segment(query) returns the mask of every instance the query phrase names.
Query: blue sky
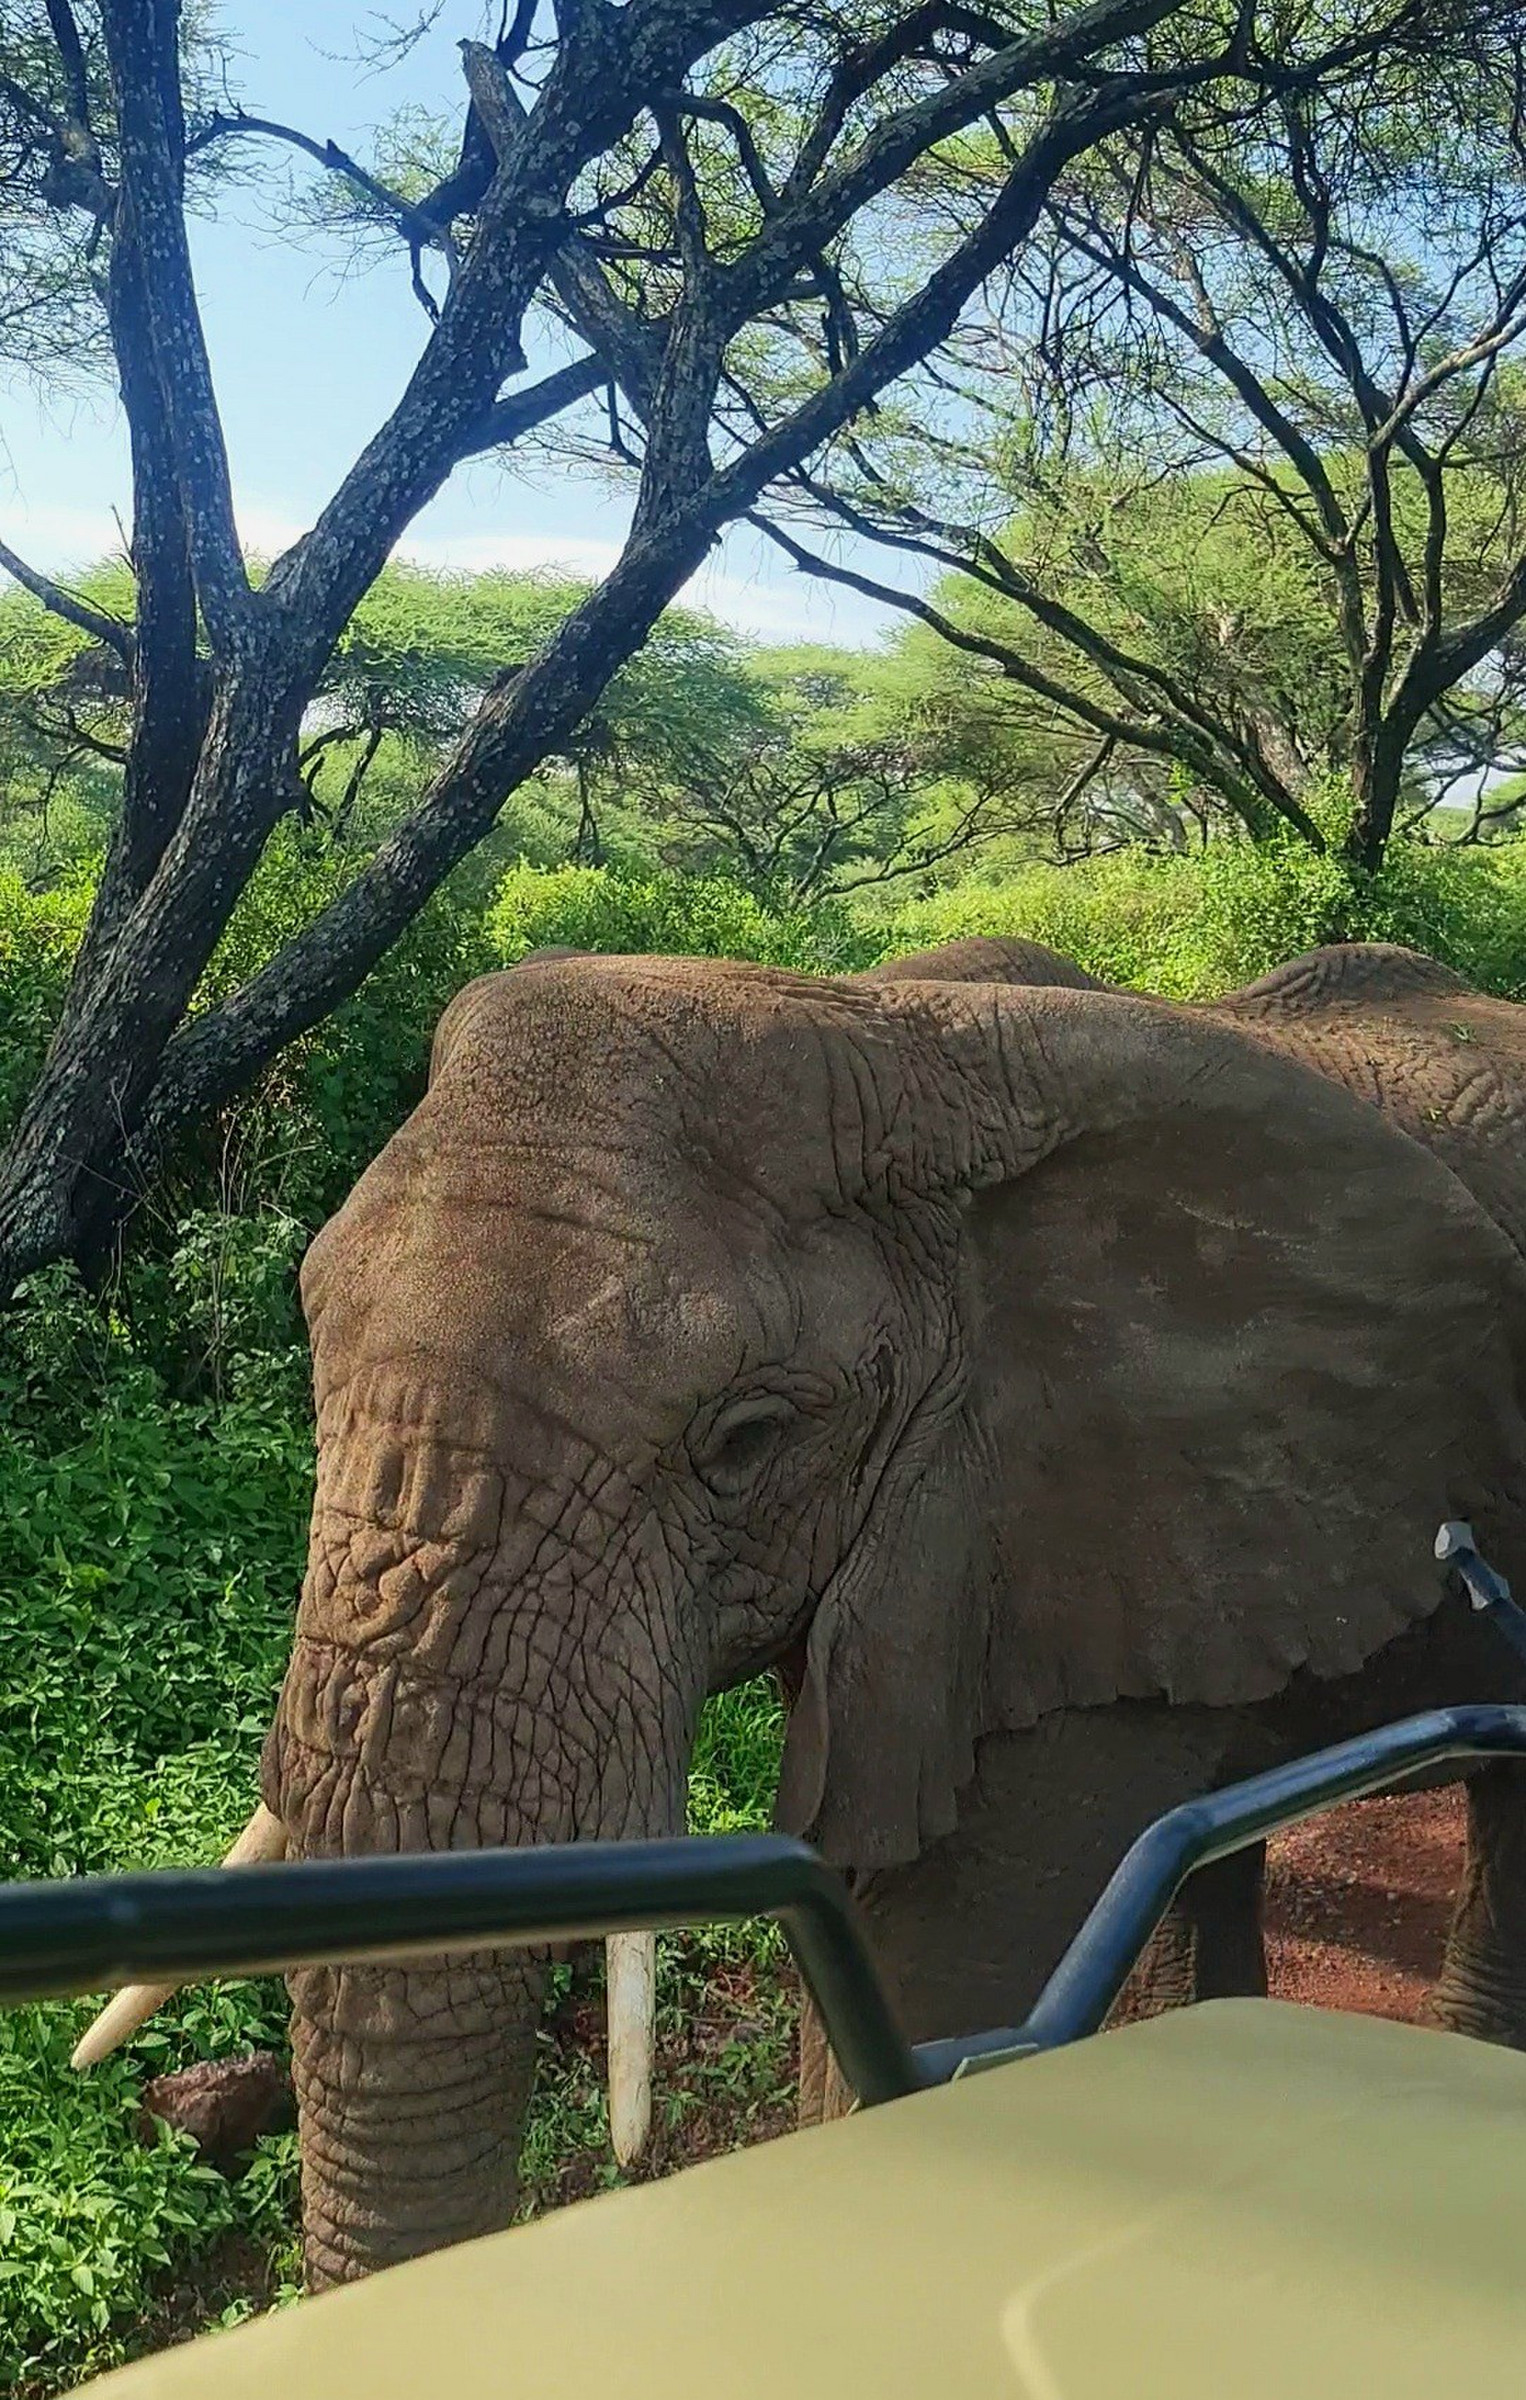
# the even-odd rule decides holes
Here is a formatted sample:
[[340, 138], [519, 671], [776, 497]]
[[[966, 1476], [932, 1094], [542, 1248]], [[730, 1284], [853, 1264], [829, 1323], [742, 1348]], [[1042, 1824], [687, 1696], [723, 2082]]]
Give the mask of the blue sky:
[[[401, 390], [427, 331], [401, 257], [354, 276], [332, 248], [276, 230], [256, 191], [235, 190], [220, 203], [219, 220], [194, 229], [198, 283], [229, 444], [241, 529], [249, 546], [270, 554], [309, 523]], [[231, 0], [221, 13], [238, 46], [234, 86], [248, 107], [364, 152], [366, 129], [405, 104], [458, 111], [462, 103], [456, 39], [479, 30], [469, 8], [446, 7], [444, 21], [400, 67], [381, 74], [356, 65], [358, 45], [383, 22], [347, 0]], [[116, 519], [128, 506], [125, 441], [110, 391], [47, 398], [0, 379], [0, 531], [32, 562], [57, 572], [81, 565], [117, 544]], [[452, 567], [559, 565], [594, 574], [608, 566], [624, 533], [625, 503], [597, 481], [541, 467], [512, 473], [481, 463], [459, 474], [415, 524], [402, 553]], [[853, 595], [795, 574], [768, 546], [745, 532], [730, 535], [686, 596], [739, 628], [767, 639], [865, 643], [893, 618]], [[260, 149], [246, 154], [284, 182], [287, 154]]]

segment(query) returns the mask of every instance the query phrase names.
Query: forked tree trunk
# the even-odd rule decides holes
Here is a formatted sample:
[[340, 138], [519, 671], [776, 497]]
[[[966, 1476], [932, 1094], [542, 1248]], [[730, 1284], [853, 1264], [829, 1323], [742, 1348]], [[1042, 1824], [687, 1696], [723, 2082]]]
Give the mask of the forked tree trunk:
[[[110, 235], [108, 309], [133, 447], [137, 628], [95, 627], [133, 666], [135, 737], [123, 815], [52, 1050], [0, 1164], [0, 1303], [25, 1274], [62, 1256], [89, 1257], [110, 1235], [155, 1142], [248, 1084], [278, 1051], [352, 993], [529, 774], [574, 732], [722, 532], [950, 335], [971, 295], [1026, 243], [1068, 162], [1160, 100], [1155, 79], [1110, 76], [1089, 96], [1072, 69], [1169, 18], [1177, 0], [1103, 0], [1033, 41], [996, 35], [991, 59], [954, 74], [946, 93], [894, 108], [834, 166], [843, 120], [834, 84], [800, 153], [801, 185], [740, 256], [710, 257], [701, 221], [675, 230], [678, 295], [666, 320], [643, 320], [624, 307], [567, 211], [578, 180], [724, 37], [766, 12], [752, 0], [645, 0], [627, 10], [573, 11], [529, 106], [514, 97], [503, 55], [464, 46], [476, 120], [474, 233], [406, 390], [309, 531], [254, 590], [246, 571], [184, 220], [186, 141], [176, 0], [104, 0], [100, 13], [117, 121], [118, 185], [104, 180], [83, 77], [75, 75], [76, 199]], [[199, 981], [278, 816], [294, 796], [299, 719], [348, 620], [409, 524], [463, 462], [516, 440], [606, 383], [620, 386], [647, 436], [632, 530], [615, 570], [508, 689], [490, 693], [436, 786], [323, 913], [226, 1003], [184, 1025]], [[712, 451], [721, 366], [738, 334], [788, 300], [848, 225], [929, 148], [1041, 83], [1057, 95], [974, 226], [820, 383], [718, 464]], [[504, 383], [524, 367], [520, 330], [537, 291], [565, 269], [591, 354], [505, 398]], [[894, 73], [903, 53], [893, 44], [869, 80]], [[79, 624], [81, 604], [56, 590], [52, 602]], [[198, 619], [215, 668], [197, 665]]]
[[[0, 1158], [0, 1295], [43, 1265], [70, 1256], [87, 1265], [99, 1256], [136, 1194], [132, 1145], [163, 1060], [284, 801], [281, 779], [291, 748], [294, 701], [256, 668], [233, 677], [213, 699], [188, 802], [145, 888], [133, 891], [135, 861], [118, 849], [78, 957], [60, 1024], [13, 1135]], [[134, 772], [179, 774], [182, 762], [162, 755], [135, 759]]]

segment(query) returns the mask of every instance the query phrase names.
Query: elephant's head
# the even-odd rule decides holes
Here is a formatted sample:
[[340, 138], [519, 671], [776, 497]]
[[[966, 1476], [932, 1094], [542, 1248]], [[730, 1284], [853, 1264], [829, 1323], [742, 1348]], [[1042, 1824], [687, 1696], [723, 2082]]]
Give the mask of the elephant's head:
[[[1096, 990], [890, 979], [822, 982], [710, 961], [546, 960], [469, 987], [441, 1022], [429, 1094], [315, 1243], [304, 1270], [321, 1448], [309, 1567], [263, 1789], [297, 1856], [656, 1835], [682, 1828], [689, 1747], [705, 1694], [771, 1662], [792, 1662], [780, 1819], [855, 1869], [906, 1861], [950, 1828], [981, 1735], [1122, 1694], [1221, 1704], [1353, 1667], [1440, 1596], [1429, 1539], [1448, 1514], [1495, 1529], [1524, 1449], [1516, 1393], [1524, 1310], [1517, 1256], [1447, 1171], [1360, 1101], [1193, 1013]], [[292, 1978], [310, 2272], [330, 2281], [502, 2221], [511, 2205], [538, 2007], [535, 1970], [484, 1955], [423, 1967], [306, 1971]]]

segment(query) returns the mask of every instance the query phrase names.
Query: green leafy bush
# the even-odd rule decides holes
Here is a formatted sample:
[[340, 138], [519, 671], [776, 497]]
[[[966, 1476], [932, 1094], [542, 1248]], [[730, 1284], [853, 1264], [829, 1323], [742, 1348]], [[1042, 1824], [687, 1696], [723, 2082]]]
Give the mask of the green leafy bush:
[[15, 1119], [40, 1065], [62, 999], [71, 960], [89, 908], [89, 887], [32, 895], [16, 875], [0, 870], [0, 1137]]
[[7, 2388], [67, 2388], [81, 2375], [121, 2357], [123, 2327], [148, 2316], [167, 2272], [236, 2229], [274, 2254], [278, 2276], [290, 2251], [296, 2170], [294, 2138], [268, 2139], [249, 2174], [236, 2185], [194, 2158], [189, 2141], [164, 2129], [149, 2142], [134, 2138], [142, 2064], [121, 2056], [82, 2079], [66, 2063], [76, 2027], [68, 2011], [39, 2005], [0, 2015], [0, 2376]]
[[506, 873], [487, 916], [488, 933], [499, 964], [511, 965], [532, 950], [556, 946], [610, 953], [696, 955], [752, 960], [806, 972], [849, 972], [875, 954], [876, 936], [855, 925], [841, 904], [829, 902], [789, 915], [774, 914], [742, 886], [722, 878], [690, 877], [674, 872], [633, 875], [602, 867], [542, 870], [522, 865]]
[[[180, 1401], [65, 1269], [36, 1278], [0, 1323], [0, 1646], [9, 1664], [0, 1688], [0, 1874], [44, 1876], [215, 1860], [250, 1813], [259, 1750], [283, 1667], [303, 1553], [312, 1446], [304, 1411], [256, 1377], [221, 1401]], [[168, 2266], [201, 2256], [233, 2228], [266, 2246], [291, 2243], [292, 2145], [269, 2145], [256, 2170], [235, 2186], [196, 2161], [186, 2141], [168, 2135], [146, 2147], [136, 2138], [137, 2086], [148, 2073], [284, 2037], [279, 1985], [231, 1984], [184, 1996], [121, 2057], [85, 2079], [68, 2071], [67, 2054], [90, 2012], [85, 2003], [33, 2007], [0, 2019], [0, 2272], [0, 2384], [57, 2385], [114, 2355]]]
[[1526, 993], [1526, 841], [1465, 853], [1398, 844], [1382, 874], [1366, 878], [1295, 843], [1262, 848], [1224, 840], [1199, 855], [1162, 857], [1126, 851], [1064, 868], [1032, 868], [998, 885], [965, 883], [909, 908], [880, 932], [885, 951], [902, 953], [973, 935], [1015, 935], [1037, 940], [1069, 956], [1105, 981], [1181, 999], [1206, 998], [1249, 982], [1290, 958], [1335, 940], [1373, 940], [1404, 944], [1440, 958], [1483, 987], [1513, 997]]

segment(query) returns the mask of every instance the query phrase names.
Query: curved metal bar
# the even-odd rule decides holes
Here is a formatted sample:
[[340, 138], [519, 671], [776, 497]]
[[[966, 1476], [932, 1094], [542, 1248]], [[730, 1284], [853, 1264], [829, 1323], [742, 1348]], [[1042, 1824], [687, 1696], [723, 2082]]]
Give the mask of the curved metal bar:
[[1382, 1792], [1403, 1775], [1441, 1764], [1526, 1756], [1526, 1706], [1478, 1704], [1425, 1712], [1184, 1803], [1149, 1826], [1130, 1847], [1023, 2024], [966, 2039], [923, 2044], [916, 2053], [923, 2074], [938, 2082], [980, 2062], [1058, 2047], [1098, 2032], [1177, 1892], [1192, 1872], [1336, 1804]]
[[91, 1992], [128, 1983], [177, 1984], [220, 1975], [274, 1972], [300, 1965], [430, 1956], [446, 1948], [524, 1946], [767, 1916], [780, 1918], [846, 2078], [867, 2104], [905, 2096], [925, 2082], [889, 2008], [844, 1882], [803, 1842], [760, 1835], [435, 1854], [97, 1878], [0, 1886], [0, 2003]]
[[0, 2004], [92, 1992], [129, 1982], [174, 1983], [312, 1964], [427, 1957], [446, 1949], [528, 1946], [771, 1915], [780, 1918], [846, 2079], [866, 2105], [898, 2098], [995, 2059], [1056, 2047], [1097, 2032], [1183, 1881], [1196, 1869], [1332, 1805], [1388, 1789], [1402, 1776], [1440, 1764], [1526, 1757], [1526, 1706], [1482, 1705], [1430, 1711], [1187, 1803], [1149, 1826], [1127, 1853], [1023, 2025], [911, 2048], [900, 2032], [843, 1881], [804, 1843], [763, 1835], [422, 1855], [0, 1886]]

